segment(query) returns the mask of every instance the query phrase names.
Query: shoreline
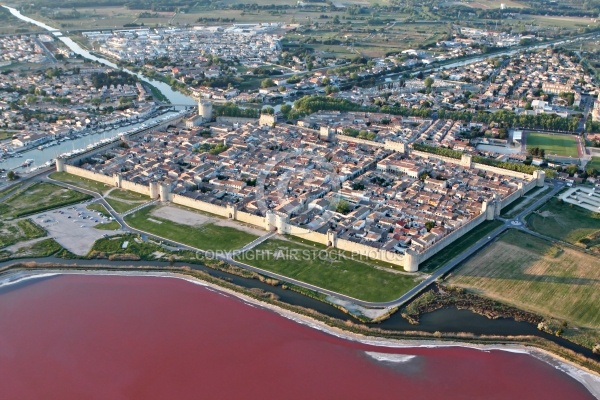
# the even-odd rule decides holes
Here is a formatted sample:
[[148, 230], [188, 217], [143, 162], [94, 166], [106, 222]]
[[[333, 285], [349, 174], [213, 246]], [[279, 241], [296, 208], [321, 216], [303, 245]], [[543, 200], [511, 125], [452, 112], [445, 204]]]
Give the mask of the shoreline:
[[118, 276], [140, 276], [162, 278], [180, 279], [218, 293], [230, 295], [252, 307], [259, 307], [274, 312], [287, 319], [308, 327], [339, 338], [345, 340], [382, 348], [398, 349], [405, 348], [427, 348], [458, 347], [482, 351], [503, 351], [529, 355], [548, 364], [566, 374], [580, 383], [595, 397], [600, 399], [600, 376], [586, 368], [547, 350], [522, 344], [480, 344], [457, 341], [458, 340], [446, 341], [431, 339], [420, 340], [410, 339], [394, 339], [356, 333], [330, 326], [323, 322], [309, 316], [300, 314], [222, 286], [179, 272], [133, 270], [129, 271], [118, 271], [106, 269], [86, 270], [63, 270], [58, 268], [46, 267], [28, 271], [25, 267], [17, 269], [11, 269], [4, 271], [0, 277], [0, 288], [30, 280], [59, 275]]

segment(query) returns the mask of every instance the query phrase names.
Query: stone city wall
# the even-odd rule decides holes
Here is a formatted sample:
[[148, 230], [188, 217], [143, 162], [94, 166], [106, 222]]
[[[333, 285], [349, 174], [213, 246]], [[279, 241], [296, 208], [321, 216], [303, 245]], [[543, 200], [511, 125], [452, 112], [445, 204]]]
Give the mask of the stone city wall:
[[432, 257], [434, 255], [473, 229], [486, 220], [486, 215], [483, 213], [473, 219], [457, 229], [452, 232], [428, 248], [423, 252], [419, 254], [419, 263], [421, 263]]
[[235, 220], [253, 225], [258, 227], [262, 229], [265, 229], [265, 218], [261, 216], [251, 214], [246, 212], [238, 211], [237, 211], [235, 216]]
[[367, 245], [350, 241], [343, 239], [336, 239], [335, 247], [341, 250], [357, 253], [367, 257], [373, 259], [404, 267], [406, 270], [405, 261], [405, 255], [378, 249]]
[[501, 203], [501, 209], [502, 209], [510, 204], [514, 201], [521, 197], [522, 197], [523, 193], [521, 189], [519, 189], [503, 199]]
[[228, 218], [230, 213], [226, 206], [225, 207], [213, 204], [198, 200], [186, 196], [170, 193], [169, 200], [174, 204], [182, 205], [184, 206], [203, 211], [224, 217]]
[[91, 171], [85, 170], [85, 169], [66, 164], [64, 167], [64, 172], [65, 172], [88, 179], [103, 183], [111, 186], [115, 186], [115, 181], [113, 177]]
[[441, 160], [448, 163], [455, 164], [461, 164], [461, 159], [457, 159], [426, 152], [411, 149], [409, 153], [415, 155], [428, 159], [436, 159]]
[[122, 180], [120, 181], [121, 185], [120, 188], [141, 194], [145, 195], [150, 196], [150, 189], [149, 185], [144, 185], [132, 182], [126, 180]]
[[529, 180], [533, 178], [532, 175], [510, 170], [492, 166], [484, 164], [478, 163], [473, 163], [471, 168], [492, 172], [497, 174], [510, 176]]
[[353, 142], [351, 143], [363, 144], [371, 146], [379, 147], [383, 148], [384, 147], [384, 143], [377, 142], [369, 140], [354, 137], [341, 134], [336, 134], [336, 138], [338, 141]]
[[314, 231], [288, 224], [286, 224], [287, 235], [288, 234], [298, 238], [321, 244], [327, 246], [331, 245], [326, 234], [324, 234]]

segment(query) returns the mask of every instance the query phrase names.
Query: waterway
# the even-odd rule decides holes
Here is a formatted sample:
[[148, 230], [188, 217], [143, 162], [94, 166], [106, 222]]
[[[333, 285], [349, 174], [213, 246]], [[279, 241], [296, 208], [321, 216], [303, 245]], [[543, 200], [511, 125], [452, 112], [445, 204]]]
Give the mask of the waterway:
[[173, 104], [182, 105], [195, 105], [196, 101], [191, 97], [174, 90], [168, 85], [163, 82], [150, 79], [140, 74], [125, 68], [121, 68], [114, 63], [101, 57], [96, 56], [84, 49], [78, 44], [68, 37], [64, 36], [59, 30], [44, 23], [23, 15], [17, 9], [6, 6], [2, 6], [10, 11], [12, 15], [26, 22], [33, 24], [51, 32], [56, 37], [60, 40], [73, 52], [89, 60], [97, 62], [112, 68], [121, 70], [137, 77], [141, 80], [159, 89], [164, 96]]
[[[71, 140], [66, 140], [56, 145], [39, 150], [36, 146], [30, 149], [19, 153], [20, 157], [11, 157], [0, 160], [0, 169], [16, 169], [20, 172], [27, 172], [37, 167], [39, 167], [65, 153], [74, 152], [72, 151], [85, 148], [88, 146], [99, 142], [105, 139], [115, 138], [121, 133], [136, 128], [141, 128], [142, 124], [149, 125], [173, 114], [171, 111], [142, 121], [137, 123], [116, 128], [107, 128], [103, 132], [89, 128], [90, 134]], [[33, 160], [32, 164], [27, 167], [20, 167], [27, 159]]]
[[52, 398], [71, 399], [125, 399], [260, 398], [267, 399], [344, 398], [349, 399], [390, 398], [585, 399], [594, 398], [583, 385], [553, 366], [523, 352], [455, 347], [428, 348], [418, 347], [394, 347], [383, 342], [369, 344], [333, 336], [217, 290], [178, 279], [140, 276], [56, 275], [0, 288], [0, 370], [2, 399]]

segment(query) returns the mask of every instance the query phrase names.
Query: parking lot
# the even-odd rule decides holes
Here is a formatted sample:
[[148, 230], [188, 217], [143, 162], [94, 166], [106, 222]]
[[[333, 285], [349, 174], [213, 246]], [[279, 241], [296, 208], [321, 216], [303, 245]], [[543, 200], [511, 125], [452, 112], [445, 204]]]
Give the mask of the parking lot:
[[112, 235], [118, 232], [95, 229], [94, 226], [101, 223], [108, 223], [110, 219], [95, 211], [88, 210], [86, 206], [92, 202], [87, 202], [42, 213], [33, 217], [34, 221], [41, 226], [62, 246], [73, 253], [79, 255], [84, 255], [88, 253], [92, 247], [95, 241], [107, 235]]

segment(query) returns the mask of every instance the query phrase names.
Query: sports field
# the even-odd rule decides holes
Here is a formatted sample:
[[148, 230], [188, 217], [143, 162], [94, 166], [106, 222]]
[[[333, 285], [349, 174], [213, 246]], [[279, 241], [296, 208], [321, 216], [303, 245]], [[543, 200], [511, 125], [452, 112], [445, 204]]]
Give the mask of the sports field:
[[526, 144], [527, 148], [538, 147], [545, 150], [546, 155], [556, 155], [566, 157], [571, 157], [578, 158], [578, 145], [576, 136], [568, 135], [557, 135], [535, 132], [530, 132], [526, 134]]

